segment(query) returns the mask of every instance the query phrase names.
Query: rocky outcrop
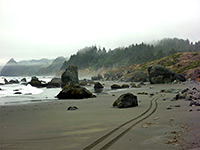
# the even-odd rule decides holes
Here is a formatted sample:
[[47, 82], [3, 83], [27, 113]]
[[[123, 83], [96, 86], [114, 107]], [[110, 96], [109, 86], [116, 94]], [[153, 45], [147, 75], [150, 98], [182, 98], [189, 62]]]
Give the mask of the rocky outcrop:
[[61, 79], [59, 78], [54, 78], [49, 82], [47, 84], [47, 88], [54, 88], [61, 87]]
[[90, 91], [83, 87], [79, 87], [81, 86], [78, 84], [68, 83], [57, 96], [58, 99], [78, 99], [91, 98], [95, 96], [90, 92]]
[[163, 68], [165, 67], [158, 65], [156, 65], [148, 68], [149, 80], [151, 84], [159, 84], [166, 83], [170, 83], [174, 81], [175, 73], [166, 68]]
[[62, 75], [61, 78], [61, 87], [64, 87], [66, 84], [71, 83], [78, 83], [79, 82], [78, 75], [78, 70], [76, 69], [79, 69], [75, 66], [69, 66]]
[[46, 85], [42, 80], [41, 82], [38, 78], [34, 76], [35, 77], [32, 77], [30, 82], [29, 83], [30, 85], [38, 88], [46, 87]]
[[127, 93], [122, 95], [113, 103], [113, 107], [121, 108], [125, 108], [138, 106], [138, 103], [137, 96], [134, 95], [130, 93]]

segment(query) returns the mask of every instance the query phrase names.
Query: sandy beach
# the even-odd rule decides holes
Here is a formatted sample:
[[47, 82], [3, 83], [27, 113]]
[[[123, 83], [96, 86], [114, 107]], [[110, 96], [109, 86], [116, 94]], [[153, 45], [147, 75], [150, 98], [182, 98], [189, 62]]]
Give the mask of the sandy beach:
[[[199, 107], [189, 107], [189, 101], [182, 100], [172, 101], [170, 100], [176, 95], [173, 93], [160, 93], [160, 89], [168, 89], [172, 88], [181, 90], [188, 87], [189, 88], [195, 87], [200, 88], [200, 83], [188, 82], [186, 83], [153, 85], [147, 84], [139, 88], [129, 88], [121, 90], [115, 90], [108, 93], [98, 94], [96, 98], [77, 100], [58, 100], [51, 102], [34, 103], [17, 105], [10, 105], [0, 106], [0, 149], [3, 150], [55, 150], [96, 150], [100, 149], [119, 150], [196, 150], [200, 149], [200, 111], [198, 111]], [[120, 109], [112, 107], [113, 102], [122, 94], [127, 93], [128, 92], [138, 96], [139, 106], [130, 108]], [[75, 106], [79, 109], [71, 111], [66, 109], [70, 106]], [[105, 86], [108, 87], [114, 82], [104, 82]], [[139, 92], [147, 92], [149, 95], [136, 94]], [[165, 109], [170, 105], [171, 105], [171, 109]], [[150, 96], [150, 92], [154, 94], [154, 96]], [[152, 100], [152, 107], [150, 105]], [[123, 84], [119, 82], [118, 84]]]

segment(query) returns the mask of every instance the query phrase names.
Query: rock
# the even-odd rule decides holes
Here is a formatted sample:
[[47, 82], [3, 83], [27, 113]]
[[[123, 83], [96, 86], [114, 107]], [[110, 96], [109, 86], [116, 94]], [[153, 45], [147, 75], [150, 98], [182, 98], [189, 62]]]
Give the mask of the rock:
[[111, 87], [111, 89], [121, 89], [121, 86], [116, 84], [113, 84]]
[[181, 105], [180, 104], [176, 104], [176, 105], [173, 106], [175, 107], [181, 107]]
[[61, 78], [61, 87], [64, 87], [66, 84], [71, 83], [75, 83], [73, 84], [79, 83], [78, 74], [78, 68], [75, 66], [69, 66], [62, 75]]
[[186, 78], [181, 74], [176, 74], [175, 73], [174, 80], [182, 82], [185, 82], [186, 80]]
[[190, 106], [200, 106], [200, 100], [193, 100], [190, 102]]
[[67, 84], [57, 96], [58, 99], [77, 99], [90, 98], [94, 97], [94, 96], [90, 91], [83, 87], [80, 87], [80, 85], [71, 83], [70, 83], [68, 84]]
[[191, 89], [187, 88], [183, 90], [176, 95], [172, 100], [185, 99], [187, 101], [197, 100], [200, 99], [200, 91], [195, 88]]
[[131, 88], [141, 88], [141, 85], [140, 84], [136, 85], [135, 83], [131, 83]]
[[98, 75], [91, 78], [93, 80], [102, 80], [103, 78], [101, 74], [98, 74]]
[[20, 92], [16, 92], [13, 94], [23, 94]]
[[40, 81], [37, 77], [33, 76], [35, 77], [32, 77], [30, 82], [29, 83], [30, 85], [38, 88], [41, 88], [46, 86], [46, 84], [43, 84], [43, 81]]
[[7, 79], [5, 77], [4, 80], [5, 84], [8, 84], [9, 83]]
[[138, 71], [132, 75], [134, 76], [129, 80], [132, 82], [144, 82], [148, 81], [148, 77], [145, 73], [141, 71]]
[[126, 93], [126, 94], [121, 95], [113, 104], [114, 107], [123, 108], [133, 107], [138, 106], [138, 103], [137, 96], [134, 95], [130, 93]]
[[148, 95], [148, 93], [146, 92], [139, 92], [136, 94], [141, 95]]
[[75, 106], [71, 106], [66, 109], [68, 110], [74, 110], [79, 109]]
[[61, 87], [61, 79], [59, 78], [54, 78], [49, 82], [47, 84], [47, 88], [54, 88]]
[[169, 107], [168, 105], [166, 109], [169, 109], [167, 110], [172, 109], [171, 105], [170, 104]]
[[137, 88], [137, 87], [135, 83], [131, 83], [131, 88]]
[[27, 82], [26, 78], [22, 78], [21, 81], [22, 82]]
[[174, 79], [175, 73], [166, 68], [165, 68], [162, 66], [157, 65], [155, 66], [149, 67], [148, 69], [149, 79], [151, 84], [155, 84], [170, 83], [174, 81]]
[[15, 80], [11, 80], [7, 83], [10, 84], [19, 84], [19, 82], [16, 78]]
[[0, 91], [2, 91], [4, 90], [0, 88]]
[[129, 85], [128, 84], [124, 84], [120, 87], [123, 88], [129, 88]]
[[96, 82], [94, 86], [95, 89], [100, 89], [105, 87], [100, 83], [100, 82]]

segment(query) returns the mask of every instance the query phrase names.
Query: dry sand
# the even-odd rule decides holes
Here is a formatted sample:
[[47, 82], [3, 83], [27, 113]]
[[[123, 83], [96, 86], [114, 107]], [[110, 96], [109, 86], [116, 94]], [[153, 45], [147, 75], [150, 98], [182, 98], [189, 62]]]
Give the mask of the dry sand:
[[[158, 108], [151, 116], [135, 125], [126, 133], [115, 142], [107, 149], [112, 150], [172, 150], [187, 149], [195, 150], [200, 149], [200, 111], [197, 111], [200, 107], [190, 107], [187, 100], [170, 101], [176, 95], [172, 93], [160, 93], [160, 89], [167, 89], [171, 88], [178, 89], [183, 89], [187, 87], [200, 87], [199, 83], [189, 82], [185, 84], [146, 85], [141, 88], [131, 88], [123, 90], [116, 90], [107, 94], [100, 94], [95, 98], [79, 100], [59, 100], [52, 102], [35, 103], [29, 104], [17, 105], [1, 106], [0, 125], [0, 149], [3, 150], [27, 150], [81, 150], [127, 121], [138, 116], [148, 109], [151, 99], [158, 97]], [[112, 104], [121, 94], [130, 92], [136, 95], [139, 92], [156, 93], [153, 97], [146, 95], [138, 95], [139, 105], [138, 107], [123, 109], [112, 108]], [[99, 149], [116, 136], [129, 127], [124, 126], [118, 131], [109, 137], [92, 149]], [[78, 106], [77, 110], [72, 111], [66, 110], [70, 106]], [[112, 84], [106, 81], [104, 86], [109, 86]], [[165, 109], [171, 104], [172, 109]], [[175, 105], [180, 105], [180, 107], [175, 107]]]

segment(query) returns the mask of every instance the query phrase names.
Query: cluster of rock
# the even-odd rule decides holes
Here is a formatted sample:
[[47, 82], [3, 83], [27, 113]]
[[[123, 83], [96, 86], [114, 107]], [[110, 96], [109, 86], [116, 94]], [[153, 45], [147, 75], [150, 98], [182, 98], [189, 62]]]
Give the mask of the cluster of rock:
[[186, 101], [190, 101], [190, 106], [200, 106], [200, 90], [195, 87], [191, 89], [187, 88], [178, 93], [172, 100], [173, 101], [174, 101], [181, 99], [185, 99]]
[[69, 66], [62, 75], [61, 78], [61, 83], [62, 89], [57, 96], [58, 99], [78, 99], [91, 98], [96, 97], [90, 91], [85, 88], [80, 86], [78, 76], [78, 71], [76, 66]]
[[122, 72], [123, 71], [119, 72], [119, 71], [117, 72], [111, 71], [105, 74], [104, 76], [105, 80], [119, 81], [136, 82], [148, 82], [148, 81], [152, 84], [156, 84], [171, 83], [175, 81], [176, 82], [185, 82], [186, 80], [186, 79], [182, 74], [178, 74], [160, 65], [156, 65], [149, 67], [148, 70], [147, 69], [148, 75], [145, 73], [141, 71], [138, 71], [134, 73], [130, 72], [132, 71]]
[[127, 94], [122, 94], [115, 102], [114, 100], [113, 107], [122, 108], [126, 108], [138, 106], [138, 103], [137, 96], [136, 96], [131, 93], [125, 93]]
[[38, 88], [44, 88], [42, 87], [52, 88], [56, 88], [61, 86], [61, 79], [59, 78], [54, 78], [49, 82], [47, 83], [41, 80], [40, 80], [36, 77], [32, 77], [30, 82], [28, 82], [30, 85]]

